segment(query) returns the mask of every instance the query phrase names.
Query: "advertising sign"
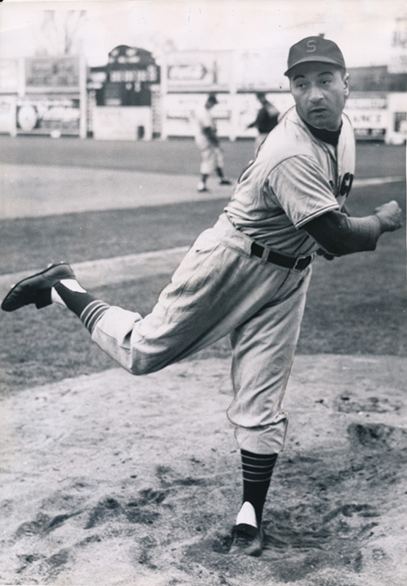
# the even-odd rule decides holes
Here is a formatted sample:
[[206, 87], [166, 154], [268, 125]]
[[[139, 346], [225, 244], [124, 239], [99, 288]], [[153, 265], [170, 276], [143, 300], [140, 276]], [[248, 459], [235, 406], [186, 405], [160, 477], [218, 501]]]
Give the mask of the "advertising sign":
[[388, 107], [387, 97], [381, 94], [372, 96], [364, 96], [349, 98], [347, 102], [345, 111], [352, 123], [355, 133], [356, 138], [363, 139], [382, 139], [384, 140], [388, 123]]
[[34, 96], [18, 100], [16, 113], [17, 129], [17, 134], [48, 134], [53, 136], [70, 135], [76, 136], [80, 134], [80, 102], [79, 98], [53, 97], [38, 97]]
[[352, 111], [348, 111], [347, 113], [351, 120], [355, 133], [356, 138], [380, 138], [384, 139], [387, 126], [387, 117], [388, 119], [387, 111], [379, 110], [354, 110]]
[[233, 63], [232, 58], [232, 53], [229, 51], [179, 51], [181, 52], [172, 53], [167, 64], [166, 73], [167, 77], [166, 81], [168, 91], [224, 91], [230, 89], [231, 79], [231, 72]]
[[73, 91], [78, 92], [80, 85], [80, 72], [79, 59], [75, 57], [36, 57], [25, 59], [25, 65], [26, 91], [55, 91], [66, 92]]

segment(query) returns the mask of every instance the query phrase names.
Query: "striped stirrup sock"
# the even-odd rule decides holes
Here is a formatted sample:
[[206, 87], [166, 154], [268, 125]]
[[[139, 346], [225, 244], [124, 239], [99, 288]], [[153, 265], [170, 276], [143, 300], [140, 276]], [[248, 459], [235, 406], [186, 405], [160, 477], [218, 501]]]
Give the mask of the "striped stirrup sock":
[[92, 334], [94, 328], [96, 324], [110, 306], [102, 301], [97, 299], [88, 304], [80, 314], [80, 318], [83, 323], [88, 330]]
[[249, 501], [255, 509], [258, 526], [260, 526], [262, 518], [263, 510], [273, 470], [277, 459], [277, 454], [257, 454], [245, 450], [241, 450], [242, 469], [243, 479], [243, 502]]
[[81, 320], [91, 334], [97, 322], [103, 315], [110, 306], [104, 302], [98, 299], [93, 295], [84, 290], [79, 291], [73, 290], [59, 282], [53, 286], [68, 309], [75, 313]]

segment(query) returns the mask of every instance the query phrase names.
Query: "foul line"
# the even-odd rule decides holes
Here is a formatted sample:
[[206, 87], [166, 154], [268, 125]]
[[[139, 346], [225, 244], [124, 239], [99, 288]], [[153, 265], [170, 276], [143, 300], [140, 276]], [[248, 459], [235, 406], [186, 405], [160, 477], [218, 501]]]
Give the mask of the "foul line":
[[[82, 262], [71, 264], [78, 279], [85, 287], [92, 288], [120, 283], [128, 281], [137, 281], [148, 277], [168, 275], [173, 272], [188, 249], [188, 247], [177, 247], [175, 248], [155, 251]], [[0, 276], [0, 296], [4, 296], [12, 285], [29, 275], [45, 267], [36, 268]]]
[[392, 183], [396, 183], [405, 181], [405, 178], [401, 176], [389, 176], [387, 177], [380, 177], [372, 178], [356, 179], [353, 183], [353, 187], [359, 188], [360, 187], [379, 185], [383, 184]]

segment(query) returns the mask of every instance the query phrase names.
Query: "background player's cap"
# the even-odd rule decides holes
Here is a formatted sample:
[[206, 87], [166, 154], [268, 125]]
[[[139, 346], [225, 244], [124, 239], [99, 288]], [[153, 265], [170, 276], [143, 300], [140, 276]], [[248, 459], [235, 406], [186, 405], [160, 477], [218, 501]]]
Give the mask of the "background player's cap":
[[293, 68], [300, 64], [308, 62], [320, 62], [333, 64], [341, 67], [346, 68], [344, 57], [341, 51], [336, 43], [321, 36], [310, 36], [299, 41], [290, 48], [288, 57], [287, 70], [284, 75], [289, 76]]
[[215, 93], [210, 93], [207, 98], [208, 101], [213, 103], [216, 104], [218, 103], [217, 97]]

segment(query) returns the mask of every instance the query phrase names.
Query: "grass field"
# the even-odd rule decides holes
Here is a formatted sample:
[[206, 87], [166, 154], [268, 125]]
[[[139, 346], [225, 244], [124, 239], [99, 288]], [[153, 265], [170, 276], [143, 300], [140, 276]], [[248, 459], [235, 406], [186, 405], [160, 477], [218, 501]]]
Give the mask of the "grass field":
[[[375, 253], [364, 253], [329, 262], [321, 259], [316, 260], [299, 346], [299, 353], [388, 354], [403, 356], [407, 354], [407, 313], [405, 237], [403, 229], [396, 233], [384, 235]], [[0, 274], [41, 267], [53, 261], [64, 259], [74, 262], [169, 248], [190, 244], [199, 231], [213, 223], [227, 200], [194, 201], [191, 193], [191, 202], [157, 207], [72, 214], [0, 221], [2, 240], [2, 254], [0, 260]], [[93, 346], [75, 318], [57, 308], [36, 312], [29, 308], [12, 315], [1, 314], [0, 368], [2, 373], [1, 391], [5, 392], [78, 374], [89, 373], [113, 366], [112, 362]], [[50, 141], [45, 139], [1, 140], [8, 148], [1, 151], [0, 159], [7, 162], [64, 165], [69, 173], [69, 166], [80, 164], [79, 153], [86, 165], [130, 165], [130, 154], [143, 153], [144, 170], [158, 169], [176, 173], [185, 172], [190, 160], [186, 155], [186, 147], [191, 151], [191, 143], [180, 141], [147, 145], [66, 141]], [[105, 287], [95, 292], [106, 301], [145, 313], [150, 310], [159, 292], [168, 280], [167, 276], [135, 282], [128, 281], [119, 287]], [[359, 148], [359, 168], [362, 176], [373, 177], [386, 175], [399, 176], [404, 174], [404, 149], [365, 144]], [[349, 206], [355, 215], [365, 215], [389, 199], [395, 199], [405, 207], [404, 184], [400, 183], [355, 189]], [[251, 154], [252, 142], [226, 144], [228, 156], [236, 168]], [[229, 351], [227, 341], [223, 341], [200, 355], [223, 355]], [[142, 156], [137, 156], [134, 168], [138, 168]]]
[[[61, 166], [66, 167], [74, 166], [96, 168], [132, 170], [145, 172], [196, 175], [199, 167], [199, 155], [192, 140], [179, 140], [144, 142], [128, 142], [100, 141], [71, 139], [55, 140], [38, 137], [20, 137], [16, 139], [0, 135], [0, 162], [10, 163]], [[370, 177], [404, 175], [405, 165], [405, 151], [403, 147], [388, 146], [378, 143], [359, 143], [356, 172], [357, 177]], [[225, 170], [231, 177], [238, 177], [244, 167], [253, 155], [253, 140], [240, 140], [234, 143], [226, 141], [222, 143], [225, 155]]]

